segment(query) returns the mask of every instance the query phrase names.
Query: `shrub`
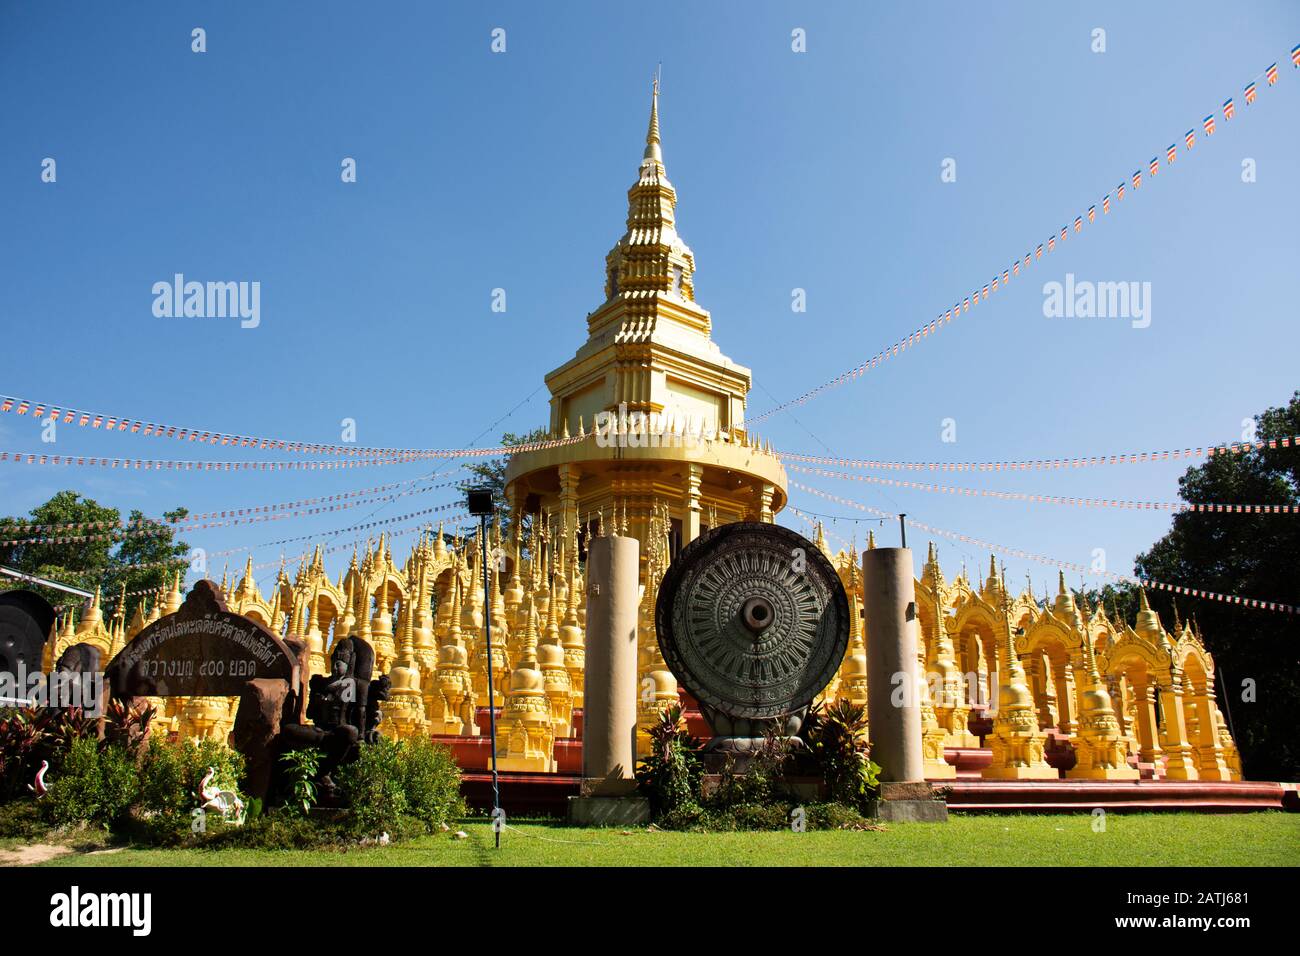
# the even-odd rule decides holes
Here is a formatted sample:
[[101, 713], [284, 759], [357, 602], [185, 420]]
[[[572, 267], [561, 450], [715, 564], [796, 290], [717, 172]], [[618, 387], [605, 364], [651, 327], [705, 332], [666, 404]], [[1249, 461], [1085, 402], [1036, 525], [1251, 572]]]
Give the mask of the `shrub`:
[[635, 772], [638, 788], [650, 801], [652, 814], [667, 825], [673, 825], [698, 813], [702, 780], [702, 767], [698, 756], [699, 742], [688, 734], [680, 706], [674, 705], [662, 711], [659, 722], [650, 729], [652, 750], [638, 765]]
[[149, 741], [140, 769], [141, 788], [140, 803], [142, 811], [169, 816], [178, 816], [194, 806], [194, 800], [186, 785], [185, 766], [182, 756], [182, 745], [169, 742], [164, 739], [155, 737]]
[[345, 838], [337, 822], [287, 814], [282, 810], [266, 813], [248, 821], [241, 827], [222, 826], [210, 827], [206, 835], [190, 841], [205, 849], [236, 849], [310, 850], [344, 845]]
[[818, 706], [811, 711], [805, 725], [807, 745], [821, 772], [830, 800], [862, 811], [878, 787], [878, 774], [881, 768], [870, 760], [865, 707], [841, 699], [828, 707]]
[[377, 742], [362, 746], [358, 760], [339, 769], [338, 782], [350, 809], [343, 819], [343, 827], [351, 836], [376, 837], [385, 832], [395, 839], [416, 835], [464, 813], [465, 809], [459, 793], [459, 772], [448, 750], [423, 739], [397, 742], [381, 738]]
[[98, 740], [98, 718], [88, 715], [83, 708], [67, 708], [62, 710], [47, 709], [42, 716], [47, 723], [47, 729], [42, 756], [48, 758], [53, 769], [60, 769], [63, 761], [70, 753], [75, 743], [82, 740]]
[[105, 713], [104, 732], [104, 741], [106, 745], [117, 745], [123, 747], [130, 756], [137, 757], [149, 739], [149, 728], [157, 710], [152, 705], [146, 704], [135, 707], [129, 707], [121, 701], [114, 699], [109, 702]]
[[788, 741], [770, 731], [763, 741], [749, 757], [745, 771], [741, 774], [735, 771], [735, 758], [729, 754], [720, 772], [718, 784], [702, 803], [706, 810], [715, 813], [738, 807], [755, 807], [776, 804], [784, 805], [790, 801], [790, 793], [783, 780], [790, 764], [791, 749]]
[[279, 757], [280, 763], [284, 765], [284, 784], [288, 791], [286, 807], [293, 813], [307, 814], [317, 800], [317, 787], [315, 782], [323, 755], [320, 751], [314, 748], [304, 748], [283, 753]]
[[420, 736], [402, 743], [403, 788], [409, 813], [430, 829], [441, 823], [447, 823], [466, 814], [466, 807], [460, 792], [460, 771], [449, 749]]
[[26, 785], [32, 784], [39, 765], [40, 755], [47, 734], [45, 723], [34, 709], [11, 710], [0, 716], [0, 800], [8, 800], [26, 794]]
[[399, 744], [381, 737], [375, 743], [362, 746], [357, 760], [339, 769], [339, 784], [349, 804], [348, 830], [356, 835], [378, 836], [382, 832], [397, 826], [400, 817], [407, 813], [408, 807], [403, 782], [403, 770]]
[[109, 746], [101, 751], [97, 740], [91, 737], [82, 737], [73, 741], [56, 777], [51, 780], [49, 792], [41, 807], [48, 819], [57, 825], [86, 823], [108, 826], [122, 819], [139, 795], [139, 780], [135, 763], [123, 747]]
[[219, 789], [237, 791], [237, 785], [243, 774], [244, 760], [241, 754], [215, 740], [206, 739], [199, 741], [188, 739], [177, 744], [154, 736], [148, 742], [140, 767], [140, 809], [145, 815], [158, 814], [175, 821], [183, 817], [187, 826], [192, 810], [201, 805], [200, 786], [210, 767], [216, 771], [213, 782]]

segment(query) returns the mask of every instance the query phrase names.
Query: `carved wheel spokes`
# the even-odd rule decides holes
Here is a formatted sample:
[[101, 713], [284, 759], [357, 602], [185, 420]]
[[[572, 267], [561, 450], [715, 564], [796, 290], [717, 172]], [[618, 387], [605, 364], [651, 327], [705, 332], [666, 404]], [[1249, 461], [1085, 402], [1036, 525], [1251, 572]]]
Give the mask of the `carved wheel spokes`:
[[834, 676], [847, 647], [849, 627], [847, 598], [834, 568], [817, 547], [790, 529], [763, 523], [735, 523], [715, 529], [690, 544], [671, 565], [661, 587], [655, 614], [659, 643], [669, 668], [699, 701], [733, 717], [766, 718], [792, 713], [806, 707]]

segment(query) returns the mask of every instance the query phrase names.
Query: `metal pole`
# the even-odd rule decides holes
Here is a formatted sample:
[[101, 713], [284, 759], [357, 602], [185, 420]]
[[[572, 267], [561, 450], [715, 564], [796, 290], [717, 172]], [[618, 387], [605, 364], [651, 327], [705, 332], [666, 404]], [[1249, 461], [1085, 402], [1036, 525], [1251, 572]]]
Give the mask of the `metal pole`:
[[491, 559], [487, 549], [487, 514], [482, 514], [481, 519], [480, 544], [479, 552], [481, 556], [485, 598], [485, 608], [483, 618], [485, 631], [489, 698], [488, 702], [490, 729], [492, 785], [493, 795], [493, 825], [495, 837], [495, 847], [499, 850], [501, 828], [498, 772], [496, 749], [496, 727], [494, 699], [492, 648], [490, 634], [490, 613], [493, 596], [489, 593], [489, 583], [487, 561]]
[[906, 524], [905, 522], [906, 514], [901, 512], [898, 516], [900, 524], [901, 542], [901, 547], [905, 548], [907, 547], [906, 538]]
[[89, 599], [95, 595], [91, 592], [34, 575], [29, 574], [4, 566], [0, 566], [0, 574], [14, 579], [43, 586]]

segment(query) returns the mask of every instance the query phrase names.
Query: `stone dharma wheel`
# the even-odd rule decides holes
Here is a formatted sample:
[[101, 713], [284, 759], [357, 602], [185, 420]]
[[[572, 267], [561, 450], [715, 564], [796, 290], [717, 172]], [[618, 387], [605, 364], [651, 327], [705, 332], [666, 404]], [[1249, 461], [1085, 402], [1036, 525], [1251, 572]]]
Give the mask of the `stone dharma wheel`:
[[733, 523], [711, 530], [683, 549], [666, 573], [657, 600], [656, 623], [659, 645], [670, 670], [697, 700], [716, 733], [723, 736], [760, 737], [769, 727], [788, 734], [797, 734], [808, 705], [830, 683], [842, 661], [849, 641], [849, 606], [843, 587], [831, 563], [815, 545], [788, 528], [764, 523]]

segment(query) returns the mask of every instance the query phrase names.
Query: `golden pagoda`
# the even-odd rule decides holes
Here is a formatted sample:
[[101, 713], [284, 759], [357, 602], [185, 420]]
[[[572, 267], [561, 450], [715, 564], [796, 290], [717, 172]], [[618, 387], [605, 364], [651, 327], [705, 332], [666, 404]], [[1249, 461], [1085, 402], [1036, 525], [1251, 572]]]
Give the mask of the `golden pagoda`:
[[751, 371], [725, 356], [711, 338], [711, 317], [695, 300], [695, 256], [676, 232], [676, 195], [663, 163], [656, 79], [644, 152], [636, 180], [628, 191], [627, 229], [605, 258], [604, 302], [587, 317], [587, 339], [572, 358], [544, 378], [551, 396], [548, 432], [551, 438], [580, 437], [572, 444], [515, 454], [508, 463], [506, 494], [517, 522], [522, 514], [555, 513], [568, 529], [588, 528], [597, 513], [625, 513], [629, 533], [641, 541], [644, 562], [656, 509], [666, 508], [671, 556], [701, 533], [703, 516], [713, 512], [721, 523], [750, 520], [770, 522], [786, 502], [786, 474], [778, 458], [745, 430], [744, 418]]

